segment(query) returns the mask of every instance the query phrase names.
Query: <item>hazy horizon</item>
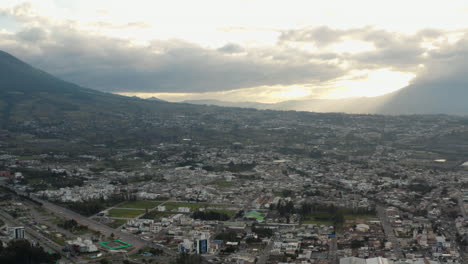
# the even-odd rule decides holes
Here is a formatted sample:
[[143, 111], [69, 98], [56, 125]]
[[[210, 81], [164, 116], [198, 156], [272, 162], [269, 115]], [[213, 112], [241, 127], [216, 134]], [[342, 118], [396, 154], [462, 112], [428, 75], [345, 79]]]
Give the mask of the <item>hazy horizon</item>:
[[85, 87], [132, 96], [155, 97], [169, 101], [202, 100], [210, 99], [237, 102], [276, 103], [289, 100], [332, 99], [379, 96], [393, 92], [412, 84], [439, 82], [443, 88], [454, 80], [466, 83], [465, 62], [468, 22], [462, 22], [468, 13], [468, 3], [453, 0], [437, 3], [423, 1], [380, 3], [373, 1], [312, 3], [308, 1], [276, 2], [259, 0], [255, 1], [173, 1], [98, 1], [29, 1], [7, 0], [0, 7], [0, 48], [29, 63], [58, 77]]

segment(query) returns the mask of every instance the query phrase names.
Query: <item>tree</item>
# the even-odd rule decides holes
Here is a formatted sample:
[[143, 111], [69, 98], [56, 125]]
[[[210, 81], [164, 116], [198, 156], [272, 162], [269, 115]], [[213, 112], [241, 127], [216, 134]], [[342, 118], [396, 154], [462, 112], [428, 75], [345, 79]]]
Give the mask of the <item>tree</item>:
[[229, 218], [229, 216], [227, 214], [213, 211], [201, 212], [203, 211], [197, 211], [193, 213], [192, 216], [194, 219], [209, 220], [227, 221]]
[[202, 260], [201, 256], [198, 255], [194, 255], [183, 254], [179, 255], [176, 261], [176, 264], [201, 264], [202, 262]]
[[351, 247], [352, 249], [356, 249], [360, 248], [364, 246], [364, 242], [359, 240], [352, 240], [351, 243]]
[[50, 254], [44, 251], [42, 247], [34, 246], [30, 244], [27, 240], [13, 240], [8, 243], [7, 247], [3, 248], [4, 247], [0, 248], [0, 263], [7, 263], [28, 264], [53, 263], [60, 259], [60, 255], [56, 254]]

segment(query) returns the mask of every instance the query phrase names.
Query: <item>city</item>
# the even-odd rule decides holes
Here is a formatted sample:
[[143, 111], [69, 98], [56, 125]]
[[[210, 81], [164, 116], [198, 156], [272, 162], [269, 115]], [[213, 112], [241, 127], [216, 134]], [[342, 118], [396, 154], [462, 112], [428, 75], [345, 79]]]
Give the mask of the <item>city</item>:
[[98, 0], [0, 0], [0, 264], [436, 264], [468, 264], [468, 1], [387, 0], [325, 1], [295, 0], [284, 1], [260, 0]]
[[[66, 261], [81, 263], [105, 259], [114, 262], [122, 260], [169, 263], [180, 254], [202, 256], [205, 263], [356, 263], [373, 261], [389, 263], [462, 263], [466, 260], [467, 236], [466, 207], [468, 203], [468, 181], [465, 157], [468, 145], [457, 144], [457, 148], [465, 150], [461, 156], [453, 156], [451, 142], [459, 136], [467, 133], [466, 118], [449, 116], [395, 117], [363, 115], [307, 114], [298, 113], [296, 121], [289, 116], [253, 123], [248, 118], [231, 115], [218, 115], [215, 130], [224, 131], [234, 129], [241, 134], [248, 130], [271, 134], [271, 138], [256, 139], [247, 137], [240, 141], [213, 146], [211, 141], [186, 137], [175, 143], [162, 143], [144, 147], [115, 149], [108, 155], [92, 151], [106, 146], [93, 147], [84, 153], [46, 153], [23, 157], [3, 150], [1, 157], [3, 198], [2, 215], [4, 241], [18, 237], [15, 230], [22, 228], [21, 237], [25, 236], [58, 254]], [[251, 110], [248, 116], [256, 120], [255, 114], [264, 115], [263, 111]], [[3, 143], [7, 146], [13, 135], [5, 135]], [[427, 146], [424, 150], [413, 144], [416, 140]], [[167, 119], [167, 125], [177, 126], [177, 122]], [[201, 122], [197, 120], [185, 120], [179, 124]], [[105, 241], [120, 241], [108, 246]], [[386, 125], [373, 127], [370, 122]], [[283, 136], [291, 133], [295, 138]], [[427, 142], [421, 142], [422, 134]]]

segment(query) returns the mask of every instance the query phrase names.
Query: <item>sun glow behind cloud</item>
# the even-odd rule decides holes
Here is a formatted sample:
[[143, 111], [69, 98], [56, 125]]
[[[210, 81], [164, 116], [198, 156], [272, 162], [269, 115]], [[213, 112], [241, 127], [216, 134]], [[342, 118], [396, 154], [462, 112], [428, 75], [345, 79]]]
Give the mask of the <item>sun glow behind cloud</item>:
[[[189, 1], [183, 0], [163, 1], [137, 0], [133, 1], [115, 0], [83, 0], [79, 1], [63, 0], [29, 1], [33, 12], [54, 21], [68, 21], [73, 29], [126, 41], [134, 48], [147, 51], [149, 55], [166, 52], [164, 44], [159, 52], [157, 43], [165, 40], [175, 45], [181, 41], [201, 47], [199, 51], [212, 59], [214, 67], [206, 69], [222, 76], [240, 68], [245, 69], [246, 64], [236, 63], [243, 59], [255, 65], [253, 70], [241, 71], [242, 76], [230, 79], [241, 83], [236, 86], [226, 86], [225, 91], [211, 91], [207, 88], [191, 91], [188, 84], [184, 91], [166, 91], [141, 93], [129, 91], [124, 94], [146, 97], [154, 96], [171, 101], [180, 101], [190, 99], [219, 99], [231, 101], [244, 101], [275, 102], [306, 98], [340, 98], [360, 96], [376, 96], [391, 92], [406, 86], [418, 73], [417, 65], [424, 65], [431, 51], [437, 52], [448, 44], [452, 44], [463, 38], [465, 33], [455, 30], [468, 27], [465, 17], [468, 3], [462, 0], [432, 1], [415, 0], [409, 2], [405, 0], [388, 1], [384, 3], [370, 0], [344, 1], [338, 0], [322, 1], [296, 0], [286, 1], [266, 0], [237, 0], [229, 1], [209, 0]], [[414, 62], [415, 67], [408, 66], [410, 59], [402, 56], [404, 65], [384, 65], [366, 60], [354, 71], [357, 64], [353, 59], [362, 53], [378, 53], [387, 50], [379, 45], [402, 41], [400, 37], [427, 28], [445, 30], [447, 35], [435, 40], [429, 38], [419, 45], [428, 51], [421, 55], [421, 61]], [[177, 78], [181, 68], [187, 70], [179, 79], [186, 78], [188, 83], [212, 83], [210, 77], [215, 76], [201, 71], [188, 72], [187, 68], [199, 68], [199, 61], [183, 47], [178, 50], [168, 48], [170, 56], [162, 57], [168, 59], [153, 67]], [[325, 26], [337, 32], [355, 28], [361, 32], [340, 36], [335, 41], [331, 35], [321, 35], [316, 39], [280, 41], [281, 32], [315, 28]], [[0, 32], [14, 33], [19, 30], [12, 23], [1, 23]], [[335, 75], [319, 71], [322, 64], [325, 68], [332, 65], [344, 71]], [[20, 0], [3, 0], [1, 8], [13, 7], [26, 1]], [[372, 38], [365, 34], [367, 29], [372, 34], [397, 33], [394, 39], [379, 36]], [[386, 60], [391, 64], [393, 58], [366, 55], [363, 60], [370, 58]], [[265, 66], [266, 70], [247, 75], [257, 67]], [[294, 72], [285, 70], [277, 65], [296, 67]], [[228, 45], [241, 47], [237, 50], [222, 50]], [[41, 28], [40, 19], [29, 24]], [[271, 76], [281, 76], [287, 80], [275, 79]], [[144, 60], [139, 65], [152, 64]], [[155, 83], [155, 91], [162, 86]], [[228, 64], [225, 71], [219, 69]], [[194, 64], [186, 67], [185, 62]], [[190, 77], [201, 75], [200, 79]], [[177, 64], [169, 64], [178, 59]], [[164, 62], [170, 65], [165, 69]], [[181, 56], [179, 52], [188, 52]]]
[[308, 84], [288, 86], [268, 86], [256, 87], [219, 92], [193, 93], [118, 93], [127, 96], [135, 96], [143, 98], [155, 97], [161, 99], [174, 102], [178, 102], [190, 100], [220, 100], [234, 102], [245, 102], [247, 101], [265, 103], [277, 103], [282, 101], [308, 99], [318, 98], [323, 99], [339, 99], [353, 97], [371, 97], [383, 95], [397, 90], [408, 85], [416, 74], [396, 72], [386, 69], [382, 69], [375, 71], [363, 71], [355, 72], [352, 78], [335, 81], [322, 86], [312, 86]]
[[349, 39], [351, 40], [346, 40], [336, 44], [331, 45], [330, 49], [335, 52], [344, 53], [357, 53], [375, 50], [374, 44], [366, 42], [357, 40], [353, 40]]
[[269, 103], [277, 103], [282, 101], [300, 99], [314, 93], [312, 89], [298, 85], [288, 87], [284, 86], [266, 86], [232, 90], [231, 91], [196, 93], [120, 93], [117, 94], [128, 96], [135, 96], [145, 98], [155, 97], [160, 99], [174, 102], [178, 102], [190, 100], [202, 100], [206, 99], [211, 100], [220, 100], [232, 102], [244, 102], [248, 101], [252, 102]]
[[334, 87], [333, 92], [329, 93], [326, 97], [332, 99], [337, 99], [351, 97], [373, 97], [383, 95], [400, 89], [408, 85], [410, 82], [416, 75], [412, 73], [395, 72], [387, 69], [382, 69], [374, 71], [358, 71], [354, 73], [354, 76], [348, 79], [335, 81], [332, 85]]

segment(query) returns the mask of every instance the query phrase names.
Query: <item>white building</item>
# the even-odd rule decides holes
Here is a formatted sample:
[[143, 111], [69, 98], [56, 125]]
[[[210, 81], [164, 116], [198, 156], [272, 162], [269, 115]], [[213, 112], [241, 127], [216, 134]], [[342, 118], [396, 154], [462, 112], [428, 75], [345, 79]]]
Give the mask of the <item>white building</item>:
[[75, 240], [66, 241], [66, 247], [71, 248], [77, 250], [81, 253], [97, 252], [98, 250], [97, 246], [93, 244], [91, 240], [86, 240], [88, 239], [83, 240], [79, 237]]
[[14, 240], [18, 240], [25, 239], [25, 234], [24, 227], [10, 227], [8, 228], [10, 235], [10, 239]]
[[183, 213], [190, 213], [190, 208], [188, 207], [178, 207], [178, 212]]
[[348, 257], [344, 258], [341, 258], [340, 260], [340, 264], [394, 264], [394, 262], [388, 259], [380, 257], [374, 258], [365, 259], [361, 258], [353, 257]]

